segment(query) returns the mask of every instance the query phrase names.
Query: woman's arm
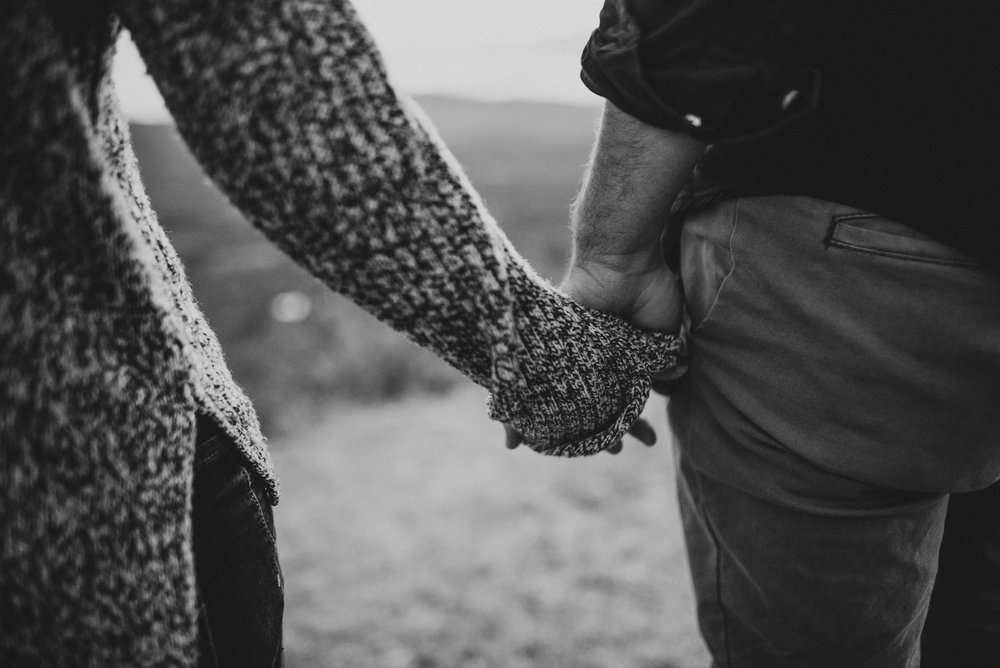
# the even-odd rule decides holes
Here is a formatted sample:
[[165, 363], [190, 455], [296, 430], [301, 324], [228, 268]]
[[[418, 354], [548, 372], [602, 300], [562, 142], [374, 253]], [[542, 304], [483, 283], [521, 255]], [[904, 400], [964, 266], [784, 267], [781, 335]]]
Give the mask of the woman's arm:
[[558, 454], [587, 454], [609, 446], [632, 423], [646, 399], [650, 371], [674, 363], [682, 345], [675, 337], [643, 333], [610, 316], [585, 310], [540, 281], [511, 247], [445, 149], [398, 99], [388, 83], [377, 49], [348, 2], [326, 0], [165, 0], [156, 3], [122, 0], [117, 8], [161, 90], [183, 137], [206, 171], [246, 217], [306, 269], [418, 343], [429, 348], [493, 393], [491, 416], [516, 426], [537, 449]]

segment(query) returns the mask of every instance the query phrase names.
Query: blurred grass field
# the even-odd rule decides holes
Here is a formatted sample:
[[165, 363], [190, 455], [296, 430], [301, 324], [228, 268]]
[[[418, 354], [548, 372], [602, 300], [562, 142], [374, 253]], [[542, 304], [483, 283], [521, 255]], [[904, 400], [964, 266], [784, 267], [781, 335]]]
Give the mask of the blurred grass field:
[[666, 443], [662, 400], [654, 400], [646, 411], [661, 436], [661, 444], [650, 449], [632, 441], [621, 455], [569, 460], [543, 457], [524, 448], [511, 452], [503, 447], [500, 427], [486, 419], [482, 392], [463, 387], [445, 397], [418, 397], [368, 408], [334, 407], [326, 418], [288, 442], [275, 442], [276, 463], [286, 492], [275, 514], [287, 585], [285, 646], [288, 668], [453, 668], [694, 668], [710, 664], [695, 629], [694, 611], [676, 508], [670, 449]]
[[[657, 426], [662, 444], [649, 450], [633, 442], [622, 455], [575, 460], [544, 458], [525, 449], [505, 451], [500, 427], [486, 419], [483, 393], [446, 366], [323, 287], [272, 247], [210, 186], [170, 127], [134, 125], [133, 140], [152, 203], [183, 259], [196, 296], [220, 338], [236, 378], [255, 402], [269, 437], [285, 496], [275, 511], [286, 584], [286, 661], [290, 668], [580, 667], [693, 668], [709, 664], [697, 634], [681, 539], [661, 399], [646, 411]], [[440, 98], [420, 100], [515, 245], [543, 275], [556, 280], [568, 255], [568, 213], [593, 137], [598, 109], [527, 103], [487, 104]]]

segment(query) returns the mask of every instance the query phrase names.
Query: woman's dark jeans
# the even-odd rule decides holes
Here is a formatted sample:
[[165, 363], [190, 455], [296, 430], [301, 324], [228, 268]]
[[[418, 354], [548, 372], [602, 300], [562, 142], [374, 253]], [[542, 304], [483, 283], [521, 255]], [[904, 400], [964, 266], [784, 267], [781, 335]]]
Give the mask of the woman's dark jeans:
[[209, 419], [199, 416], [195, 466], [193, 513], [194, 551], [199, 603], [199, 667], [272, 668], [282, 665], [283, 580], [277, 556], [272, 511], [259, 480], [247, 470], [232, 441]]

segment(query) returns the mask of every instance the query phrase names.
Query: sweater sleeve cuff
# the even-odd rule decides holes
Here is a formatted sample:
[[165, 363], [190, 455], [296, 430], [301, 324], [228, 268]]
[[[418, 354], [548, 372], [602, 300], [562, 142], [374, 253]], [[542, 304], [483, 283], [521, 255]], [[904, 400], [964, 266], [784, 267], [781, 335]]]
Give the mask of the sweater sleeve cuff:
[[626, 433], [642, 412], [650, 392], [652, 372], [684, 367], [686, 359], [685, 341], [682, 335], [639, 330], [614, 316], [584, 308], [565, 295], [537, 280], [522, 280], [516, 268], [511, 280], [517, 339], [509, 348], [515, 352], [516, 367], [509, 376], [494, 378], [489, 407], [490, 417], [508, 424], [522, 434], [527, 445], [539, 453], [560, 456], [580, 456], [591, 455], [614, 446]]

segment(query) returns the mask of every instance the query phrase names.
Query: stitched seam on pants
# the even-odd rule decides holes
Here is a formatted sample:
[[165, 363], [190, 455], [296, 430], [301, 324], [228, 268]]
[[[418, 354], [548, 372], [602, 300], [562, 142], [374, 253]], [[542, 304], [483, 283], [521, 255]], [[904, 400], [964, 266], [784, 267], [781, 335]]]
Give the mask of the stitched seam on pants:
[[724, 288], [726, 284], [733, 275], [736, 268], [736, 262], [733, 244], [733, 239], [735, 235], [739, 214], [741, 200], [737, 199], [734, 204], [732, 219], [732, 227], [730, 233], [728, 242], [731, 267], [729, 271], [720, 283], [712, 303], [707, 312], [705, 317], [692, 332], [692, 335], [697, 334], [712, 319]]
[[[218, 668], [219, 664], [218, 654], [211, 629], [211, 625], [207, 607], [199, 594], [198, 599], [200, 613], [203, 623], [204, 628], [198, 630], [206, 634], [206, 639], [211, 651], [211, 668]], [[202, 666], [202, 660], [208, 658], [199, 656], [199, 666]]]
[[[696, 508], [706, 528], [715, 550], [715, 592], [716, 604], [720, 612], [723, 626], [723, 639], [726, 662], [726, 668], [732, 668], [730, 633], [730, 625], [727, 613], [722, 601], [722, 552], [719, 540], [710, 520], [704, 497], [701, 475], [688, 463], [691, 473], [688, 477], [697, 487], [691, 486], [691, 491]], [[688, 423], [688, 437], [692, 436], [693, 429], [692, 420]]]
[[251, 497], [253, 499], [259, 514], [259, 523], [272, 544], [276, 543], [274, 535], [268, 527], [263, 508], [253, 488], [253, 484], [249, 474], [241, 466], [241, 472], [246, 483]]
[[271, 668], [274, 668], [283, 664], [283, 638], [280, 640], [278, 648], [276, 650], [271, 662]]
[[705, 524], [715, 548], [716, 560], [715, 558], [716, 584], [716, 602], [718, 606], [722, 617], [723, 627], [723, 636], [726, 655], [727, 668], [732, 668], [731, 648], [730, 637], [730, 626], [727, 613], [722, 598], [722, 554], [721, 547], [714, 528], [702, 501], [702, 512], [705, 520]]
[[259, 498], [253, 487], [253, 482], [250, 475], [242, 465], [240, 469], [247, 484], [250, 494], [253, 499], [258, 511], [259, 524], [269, 539], [271, 544], [272, 558], [272, 565], [274, 572], [276, 581], [280, 589], [284, 591], [284, 582], [277, 554], [277, 546], [276, 537], [268, 525], [265, 515], [263, 507]]

